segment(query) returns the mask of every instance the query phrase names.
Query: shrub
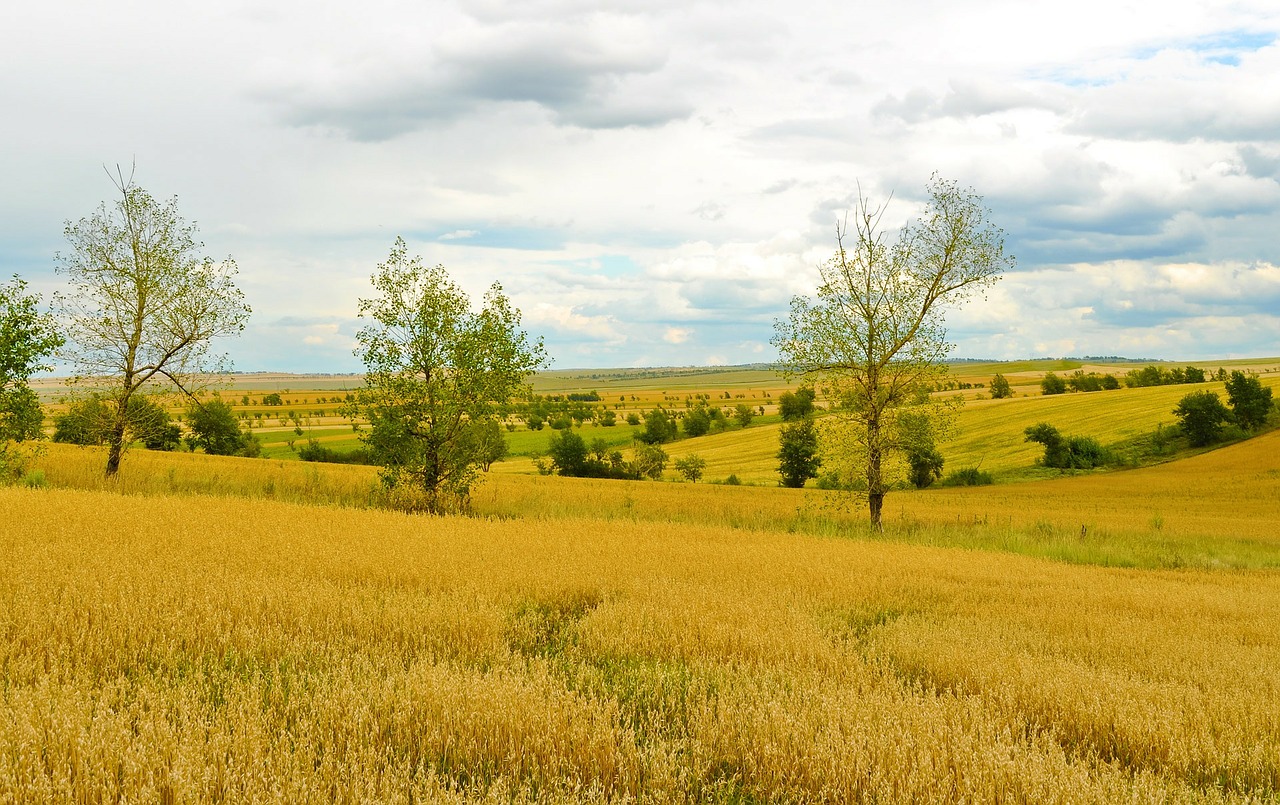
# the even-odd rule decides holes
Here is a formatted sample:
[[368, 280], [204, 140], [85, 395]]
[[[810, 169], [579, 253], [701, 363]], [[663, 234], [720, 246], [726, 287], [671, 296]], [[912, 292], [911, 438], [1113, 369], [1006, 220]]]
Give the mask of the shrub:
[[975, 486], [990, 485], [994, 483], [993, 475], [974, 467], [960, 469], [950, 473], [938, 482], [941, 487]]
[[698, 437], [704, 435], [710, 430], [712, 419], [707, 409], [701, 405], [686, 413], [683, 420], [683, 429], [688, 437]]
[[659, 408], [649, 411], [645, 416], [644, 429], [636, 438], [645, 444], [654, 445], [662, 444], [674, 440], [677, 434], [677, 420], [663, 409]]
[[996, 373], [990, 384], [991, 398], [998, 399], [1013, 397], [1013, 393], [1009, 382], [1001, 373]]
[[1247, 375], [1240, 371], [1233, 371], [1226, 383], [1229, 404], [1234, 415], [1236, 423], [1246, 430], [1254, 430], [1265, 424], [1272, 408], [1272, 390], [1262, 386], [1259, 379], [1252, 375]]
[[1172, 412], [1178, 417], [1182, 431], [1193, 446], [1205, 446], [1215, 441], [1220, 437], [1223, 425], [1231, 418], [1231, 413], [1221, 401], [1216, 393], [1209, 391], [1199, 391], [1184, 396]]
[[1102, 466], [1112, 461], [1112, 454], [1091, 437], [1079, 436], [1063, 437], [1057, 429], [1047, 423], [1039, 423], [1024, 430], [1026, 441], [1036, 442], [1044, 445], [1045, 453], [1040, 463], [1045, 467], [1061, 469], [1090, 469]]
[[1044, 395], [1064, 394], [1066, 390], [1066, 384], [1062, 379], [1052, 372], [1048, 372], [1043, 378], [1040, 385], [1043, 396]]

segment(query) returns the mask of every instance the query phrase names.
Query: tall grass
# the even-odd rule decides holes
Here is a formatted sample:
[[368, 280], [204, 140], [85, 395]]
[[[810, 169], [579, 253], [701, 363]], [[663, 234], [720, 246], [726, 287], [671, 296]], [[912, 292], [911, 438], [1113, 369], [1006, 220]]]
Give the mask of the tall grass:
[[425, 517], [227, 497], [125, 496], [109, 491], [4, 488], [0, 501], [0, 801], [268, 802], [341, 801], [1247, 802], [1280, 795], [1280, 575], [1270, 572], [1135, 571], [1073, 566], [1008, 555], [673, 523], [563, 517], [515, 521]]

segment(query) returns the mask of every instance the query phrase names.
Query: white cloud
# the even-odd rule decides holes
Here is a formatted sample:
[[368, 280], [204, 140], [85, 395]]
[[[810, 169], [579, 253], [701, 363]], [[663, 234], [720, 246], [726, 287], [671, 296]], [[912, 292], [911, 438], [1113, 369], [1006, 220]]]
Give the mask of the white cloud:
[[[736, 362], [769, 358], [772, 326], [794, 294], [814, 291], [817, 265], [831, 255], [834, 222], [859, 187], [876, 200], [895, 194], [884, 221], [890, 228], [917, 214], [927, 176], [936, 170], [984, 193], [1020, 265], [988, 298], [949, 317], [959, 353], [1005, 357], [1073, 351], [1166, 355], [1276, 351], [1261, 334], [1277, 330], [1274, 233], [1280, 202], [1280, 11], [1268, 0], [1172, 0], [1159, 10], [1098, 0], [1075, 3], [819, 3], [801, 9], [773, 0], [596, 3], [579, 0], [407, 4], [377, 0], [356, 7], [237, 2], [187, 8], [144, 0], [125, 9], [61, 3], [15, 5], [0, 32], [0, 69], [21, 79], [0, 84], [0, 261], [47, 293], [60, 286], [49, 269], [65, 220], [87, 215], [111, 193], [100, 166], [137, 157], [139, 182], [161, 198], [175, 194], [214, 256], [235, 255], [255, 318], [241, 343], [226, 345], [243, 368], [358, 368], [350, 352], [357, 298], [370, 292], [366, 278], [401, 233], [427, 262], [442, 262], [473, 296], [499, 280], [563, 366], [686, 363], [700, 355]], [[112, 46], [139, 37], [153, 44], [145, 49]], [[279, 325], [287, 317], [337, 330]]]

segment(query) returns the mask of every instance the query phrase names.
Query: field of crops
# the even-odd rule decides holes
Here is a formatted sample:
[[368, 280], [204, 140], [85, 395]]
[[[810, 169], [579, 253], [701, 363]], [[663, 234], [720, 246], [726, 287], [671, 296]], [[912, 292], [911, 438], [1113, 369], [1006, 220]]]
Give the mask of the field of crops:
[[437, 518], [236, 498], [134, 496], [74, 490], [0, 489], [0, 675], [0, 799], [14, 801], [594, 800], [713, 801], [1248, 801], [1280, 792], [1280, 577], [1272, 572], [1176, 572], [1075, 566], [1010, 555], [708, 526], [567, 517], [520, 521]]
[[[883, 533], [869, 533], [856, 497], [772, 486], [777, 426], [766, 424], [669, 444], [671, 454], [706, 456], [709, 478], [734, 472], [760, 486], [610, 481], [538, 476], [527, 458], [501, 463], [474, 495], [475, 517], [428, 518], [384, 511], [373, 468], [132, 450], [118, 479], [104, 480], [101, 450], [48, 444], [24, 487], [0, 488], [0, 802], [599, 801], [704, 802], [1256, 802], [1280, 799], [1280, 431], [1158, 466], [992, 486], [891, 493]], [[1166, 423], [1185, 386], [968, 403], [947, 459], [1015, 472], [1035, 460], [1020, 431], [1037, 420], [1112, 442]], [[590, 382], [631, 384], [627, 399], [706, 393], [708, 379], [621, 370], [613, 377], [544, 377], [549, 390]], [[762, 396], [769, 379], [743, 369], [720, 379]]]

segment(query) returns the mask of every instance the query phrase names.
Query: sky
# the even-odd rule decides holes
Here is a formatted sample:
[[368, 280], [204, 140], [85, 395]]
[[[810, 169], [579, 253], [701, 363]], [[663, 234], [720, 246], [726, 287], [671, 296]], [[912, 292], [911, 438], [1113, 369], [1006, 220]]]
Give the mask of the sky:
[[67, 222], [90, 216], [116, 193], [103, 167], [121, 166], [158, 199], [174, 197], [213, 258], [233, 257], [253, 317], [242, 337], [220, 344], [241, 371], [354, 372], [358, 299], [372, 295], [369, 277], [400, 235], [429, 264], [440, 263], [475, 300], [497, 280], [559, 368], [739, 364], [776, 359], [769, 341], [792, 296], [815, 294], [820, 266], [835, 250], [835, 224], [859, 193], [888, 204], [884, 221], [890, 231], [918, 215], [933, 173], [980, 193], [1017, 263], [985, 298], [946, 313], [955, 357], [996, 358], [1103, 355], [1191, 360], [1280, 355], [1280, 5], [1273, 0], [1059, 1], [1005, 0], [786, 3], [773, 0], [561, 0], [337, 3], [140, 0], [103, 3], [49, 1], [7, 5], [0, 19], [0, 277], [17, 273], [46, 298], [64, 285], [54, 269]]

